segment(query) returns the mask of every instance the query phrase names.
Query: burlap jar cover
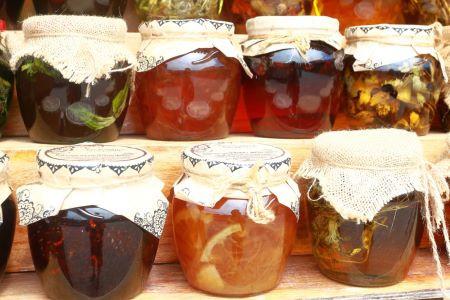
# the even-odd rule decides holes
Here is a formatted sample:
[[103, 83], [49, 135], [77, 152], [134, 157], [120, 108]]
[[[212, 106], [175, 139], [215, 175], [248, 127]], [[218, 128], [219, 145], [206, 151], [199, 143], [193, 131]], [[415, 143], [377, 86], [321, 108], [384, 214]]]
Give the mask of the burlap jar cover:
[[415, 191], [424, 193], [423, 211], [433, 251], [433, 255], [438, 268], [437, 272], [443, 289], [444, 285], [442, 269], [433, 232], [439, 230], [443, 231], [448, 251], [450, 245], [444, 217], [444, 202], [448, 200], [449, 190], [445, 180], [433, 165], [424, 160], [422, 145], [415, 134], [404, 130], [394, 129], [370, 129], [372, 130], [340, 131], [325, 133], [314, 139], [311, 154], [300, 167], [295, 176], [297, 181], [302, 178], [318, 180], [322, 191], [322, 199], [326, 200], [340, 214], [343, 219], [351, 219], [357, 222], [367, 222], [372, 221], [377, 213], [394, 198]]
[[9, 159], [5, 153], [1, 152], [0, 153], [0, 226], [3, 222], [3, 215], [2, 211], [1, 206], [6, 199], [11, 195], [11, 191], [9, 186], [7, 182], [7, 171]]
[[186, 20], [160, 20], [143, 23], [139, 28], [142, 37], [142, 41], [140, 49], [137, 55], [138, 64], [137, 69], [138, 72], [144, 72], [152, 69], [172, 58], [187, 54], [201, 48], [216, 48], [227, 57], [238, 60], [248, 75], [251, 76], [251, 72], [243, 59], [241, 50], [239, 45], [235, 45], [232, 38], [234, 31], [234, 25], [228, 22], [216, 21], [204, 19], [190, 19]]
[[[447, 75], [445, 71], [445, 64], [441, 56], [436, 49], [435, 44], [436, 33], [434, 26], [404, 25], [393, 25], [379, 24], [381, 25], [360, 26], [350, 27], [345, 30], [345, 36], [347, 41], [347, 45], [344, 50], [345, 54], [353, 56], [356, 59], [352, 67], [355, 72], [374, 70], [384, 66], [400, 62], [422, 55], [430, 55], [438, 61], [446, 82], [447, 80]], [[398, 70], [402, 72], [411, 72], [407, 67]]]
[[100, 79], [109, 79], [111, 73], [123, 71], [130, 69], [135, 65], [135, 56], [127, 47], [125, 41], [127, 29], [126, 23], [120, 19], [89, 16], [78, 16], [51, 15], [47, 16], [37, 16], [26, 19], [23, 24], [24, 45], [14, 40], [15, 36], [7, 36], [7, 44], [12, 50], [12, 56], [10, 63], [13, 69], [17, 70], [25, 58], [30, 57], [39, 58], [61, 73], [63, 78], [77, 84], [84, 83], [94, 83]]
[[446, 137], [446, 145], [444, 150], [442, 153], [438, 163], [437, 162], [436, 166], [441, 174], [446, 178], [450, 180], [450, 132]]
[[37, 160], [40, 177], [40, 182], [20, 187], [17, 191], [18, 207], [21, 225], [28, 225], [46, 218], [55, 216], [62, 210], [87, 206], [96, 206], [125, 217], [159, 239], [163, 231], [169, 203], [161, 191], [164, 184], [152, 174], [153, 156], [141, 149], [123, 146], [101, 145], [89, 143], [72, 146], [66, 146], [38, 151]]
[[291, 164], [291, 157], [285, 150], [268, 145], [231, 142], [218, 142], [197, 145], [184, 151], [182, 155], [182, 162], [184, 170], [184, 175], [174, 186], [174, 194], [176, 198], [207, 207], [213, 207], [223, 197], [243, 199], [248, 199], [247, 216], [256, 223], [267, 224], [273, 221], [275, 217], [274, 212], [267, 208], [263, 199], [265, 195], [274, 194], [281, 204], [291, 209], [298, 219], [299, 215], [299, 188], [289, 176], [289, 171]]
[[263, 17], [258, 17], [248, 20], [246, 26], [249, 37], [247, 41], [243, 43], [243, 51], [245, 56], [254, 56], [287, 49], [296, 49], [302, 57], [307, 60], [305, 53], [310, 49], [310, 41], [321, 41], [331, 46], [337, 50], [341, 50], [344, 45], [344, 38], [339, 32], [339, 20], [327, 17], [305, 16], [267, 16]]

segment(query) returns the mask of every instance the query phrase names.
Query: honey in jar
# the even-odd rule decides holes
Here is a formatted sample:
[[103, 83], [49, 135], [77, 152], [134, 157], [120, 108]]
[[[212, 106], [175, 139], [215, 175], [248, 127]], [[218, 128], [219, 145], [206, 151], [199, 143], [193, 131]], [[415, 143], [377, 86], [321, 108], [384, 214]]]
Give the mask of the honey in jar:
[[138, 71], [136, 77], [136, 99], [140, 108], [141, 117], [148, 138], [162, 140], [204, 140], [219, 139], [228, 136], [236, 110], [241, 84], [241, 67], [246, 67], [239, 50], [231, 43], [231, 37], [234, 31], [234, 27], [231, 23], [209, 20], [197, 19], [195, 20], [175, 20], [155, 21], [141, 25], [140, 30], [143, 40], [138, 57]]
[[436, 113], [436, 108], [445, 80], [443, 65], [434, 46], [434, 35], [432, 27], [426, 26], [392, 25], [373, 25], [369, 26], [352, 27], [346, 30], [347, 41], [348, 45], [345, 50], [344, 67], [344, 77], [345, 89], [341, 111], [338, 115], [335, 125], [335, 129], [357, 129], [391, 127], [413, 131], [420, 135], [425, 135], [429, 132], [432, 121]]
[[294, 244], [299, 213], [298, 206], [298, 188], [288, 176], [290, 157], [284, 150], [267, 145], [225, 142], [197, 145], [185, 150], [182, 155], [183, 159], [184, 175], [174, 186], [173, 211], [173, 220], [174, 240], [179, 260], [185, 276], [190, 285], [205, 292], [225, 296], [243, 296], [257, 294], [273, 289], [279, 282]]
[[[422, 211], [426, 225], [430, 226], [436, 219], [436, 224], [445, 224], [442, 214], [432, 212], [443, 207], [443, 199], [430, 195], [440, 195], [445, 191], [440, 189], [446, 182], [424, 161], [422, 145], [416, 134], [398, 129], [371, 129], [373, 130], [340, 131], [325, 133], [317, 137], [313, 142], [312, 152], [300, 167], [296, 175], [297, 182], [308, 192], [302, 196], [307, 203], [310, 229], [311, 229], [313, 254], [320, 271], [329, 278], [350, 285], [372, 287], [392, 285], [405, 279], [421, 239], [423, 230]], [[429, 232], [432, 239], [433, 234]]]
[[131, 78], [131, 67], [136, 58], [125, 45], [126, 25], [124, 20], [89, 16], [38, 16], [27, 19], [23, 25], [25, 40], [24, 47], [15, 52], [12, 59], [17, 81], [16, 87], [20, 110], [27, 130], [31, 139], [36, 142], [55, 144], [72, 144], [86, 141], [101, 142], [109, 142], [118, 138], [128, 107]]
[[21, 225], [28, 225], [28, 237], [34, 265], [46, 295], [52, 299], [129, 299], [139, 294], [144, 288], [154, 261], [160, 238], [163, 230], [168, 209], [168, 203], [161, 191], [163, 184], [152, 173], [153, 156], [142, 149], [122, 146], [109, 146], [87, 143], [74, 146], [66, 146], [39, 151], [37, 157], [40, 179], [40, 183], [23, 186], [18, 189], [17, 194]]
[[244, 98], [248, 114], [253, 131], [258, 136], [280, 138], [310, 138], [324, 131], [332, 129], [343, 89], [341, 71], [336, 68], [335, 61], [336, 52], [342, 48], [343, 38], [339, 32], [339, 22], [335, 19], [324, 17], [258, 17], [247, 21], [247, 29], [249, 36], [249, 40], [243, 44], [245, 61], [253, 73], [253, 78], [245, 77], [243, 81]]
[[91, 15], [115, 17], [123, 17], [127, 3], [127, 0], [109, 0], [105, 1], [91, 0], [85, 0], [81, 1], [75, 0], [32, 0], [37, 14], [42, 15], [55, 15], [59, 14], [68, 15]]
[[406, 24], [416, 24], [429, 25], [439, 21], [443, 25], [450, 25], [450, 4], [448, 0], [406, 0], [402, 1], [403, 7], [403, 12]]

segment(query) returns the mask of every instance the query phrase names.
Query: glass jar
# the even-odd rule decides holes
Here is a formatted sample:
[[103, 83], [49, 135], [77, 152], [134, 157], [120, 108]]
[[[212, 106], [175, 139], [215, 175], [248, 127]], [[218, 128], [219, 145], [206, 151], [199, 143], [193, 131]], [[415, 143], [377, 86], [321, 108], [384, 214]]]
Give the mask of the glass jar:
[[11, 191], [6, 181], [7, 174], [6, 176], [7, 167], [9, 159], [4, 153], [0, 152], [0, 179], [1, 177], [0, 186], [0, 279], [2, 278], [5, 272], [7, 265], [8, 260], [11, 250], [13, 242], [15, 230], [16, 222], [16, 215], [17, 211], [15, 203], [11, 195]]
[[355, 286], [377, 287], [395, 284], [405, 279], [421, 240], [423, 230], [422, 211], [426, 225], [432, 227], [432, 220], [439, 224], [444, 221], [438, 210], [443, 206], [443, 200], [435, 195], [442, 195], [445, 180], [424, 160], [422, 145], [416, 134], [399, 129], [377, 129], [373, 130], [341, 131], [325, 133], [314, 139], [311, 155], [307, 157], [296, 174], [297, 183], [307, 192], [304, 196], [307, 203], [309, 223], [311, 232], [313, 253], [320, 270], [326, 276], [336, 281]]
[[444, 25], [450, 25], [450, 3], [446, 0], [405, 0], [407, 1], [402, 1], [403, 5], [403, 12], [406, 23], [411, 24], [418, 24], [427, 25], [431, 24], [435, 22], [439, 22]]
[[0, 0], [0, 10], [1, 14], [0, 18], [6, 21], [8, 25], [8, 28], [13, 29], [17, 27], [20, 14], [21, 13], [24, 2], [24, 0]]
[[[335, 54], [342, 47], [343, 39], [338, 30], [339, 22], [335, 19], [324, 17], [310, 17], [258, 17], [247, 22], [247, 30], [249, 34], [249, 40], [243, 44], [245, 60], [254, 75], [253, 78], [244, 78], [243, 83], [244, 97], [248, 114], [254, 133], [258, 136], [278, 138], [310, 138], [324, 131], [331, 130], [340, 101], [342, 90], [342, 75], [335, 65]], [[301, 47], [297, 45], [301, 43], [307, 43]]]
[[126, 47], [125, 42], [126, 26], [123, 20], [109, 18], [77, 16], [45, 16], [28, 18], [24, 23], [25, 45], [13, 57], [17, 83], [16, 87], [20, 110], [27, 130], [31, 139], [36, 142], [55, 144], [69, 144], [87, 141], [102, 142], [109, 142], [118, 138], [128, 107], [132, 65], [135, 60], [132, 53]]
[[298, 189], [288, 176], [290, 165], [290, 157], [284, 150], [267, 145], [226, 142], [197, 145], [183, 151], [184, 176], [174, 185], [173, 212], [173, 220], [174, 240], [178, 257], [185, 276], [190, 285], [205, 292], [225, 296], [243, 296], [257, 294], [273, 289], [279, 282], [294, 244], [299, 213]]
[[230, 39], [234, 31], [232, 23], [198, 19], [181, 21], [176, 20], [162, 21], [155, 21], [141, 25], [140, 30], [143, 40], [138, 57], [138, 71], [136, 75], [136, 99], [140, 108], [141, 117], [148, 138], [162, 140], [207, 140], [224, 138], [229, 134], [239, 97], [241, 81], [241, 63], [245, 64], [238, 49], [234, 47]]
[[238, 0], [232, 0], [224, 2], [224, 7], [226, 12], [225, 14], [231, 18], [237, 29], [237, 33], [245, 33], [245, 29], [247, 20], [259, 16], [295, 16], [308, 15], [311, 13], [313, 5], [313, 0]]
[[[440, 99], [437, 105], [437, 121], [432, 129], [444, 130], [442, 131], [449, 132], [450, 130], [450, 111], [449, 107], [450, 101], [450, 83], [446, 82], [444, 85], [443, 90], [440, 96]], [[445, 63], [445, 68], [447, 76], [450, 76], [450, 26], [446, 26], [442, 28], [441, 35], [441, 41], [438, 45], [437, 48], [443, 59]], [[439, 27], [437, 27], [438, 31], [439, 33]]]
[[2, 130], [6, 124], [13, 95], [14, 79], [14, 75], [11, 70], [5, 56], [1, 44], [0, 46], [0, 90], [0, 137], [2, 134]]
[[47, 296], [54, 299], [129, 299], [139, 294], [144, 288], [154, 261], [168, 209], [168, 203], [161, 191], [163, 184], [152, 173], [152, 156], [143, 149], [128, 147], [99, 145], [90, 143], [73, 146], [67, 146], [38, 151], [37, 159], [41, 183], [19, 187], [17, 194], [21, 225], [28, 225], [29, 242], [34, 265]]
[[432, 28], [427, 26], [391, 25], [376, 25], [370, 26], [353, 27], [346, 30], [348, 45], [345, 50], [344, 71], [345, 95], [341, 106], [343, 110], [338, 114], [335, 129], [358, 129], [388, 127], [399, 128], [414, 131], [419, 135], [425, 135], [429, 132], [431, 124], [436, 112], [436, 107], [444, 82], [443, 61], [439, 60], [434, 45], [434, 34]]
[[384, 23], [391, 24], [403, 24], [404, 22], [402, 11], [402, 0], [320, 0], [314, 0], [313, 14], [327, 16], [339, 19], [342, 33], [346, 28], [363, 24], [367, 24], [367, 25]]
[[333, 280], [356, 286], [362, 286], [375, 287], [395, 284], [405, 279], [421, 240], [423, 229], [420, 212], [423, 195], [415, 192], [399, 196], [393, 199], [379, 211], [372, 221], [365, 223], [359, 223], [354, 220], [343, 219], [337, 211], [324, 199], [317, 201], [313, 200], [323, 197], [320, 184], [317, 180], [310, 189], [308, 207], [309, 224], [312, 231], [313, 245], [313, 252], [321, 272]]
[[81, 1], [77, 0], [33, 0], [34, 7], [38, 15], [95, 15], [99, 16], [122, 17], [124, 14], [127, 4], [127, 0], [108, 0], [104, 1], [92, 0], [85, 0]]
[[136, 10], [141, 19], [145, 21], [147, 20], [164, 19], [194, 19], [198, 18], [213, 19], [218, 19], [221, 13], [224, 0], [184, 0], [180, 1], [164, 0], [135, 0], [135, 4]]

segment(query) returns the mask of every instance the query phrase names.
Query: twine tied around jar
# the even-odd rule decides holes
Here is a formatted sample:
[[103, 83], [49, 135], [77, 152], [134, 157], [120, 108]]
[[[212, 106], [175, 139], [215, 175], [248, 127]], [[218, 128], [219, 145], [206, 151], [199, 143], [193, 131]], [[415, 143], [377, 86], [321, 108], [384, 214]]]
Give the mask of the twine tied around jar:
[[194, 172], [191, 170], [185, 170], [185, 175], [197, 182], [207, 186], [209, 186], [216, 190], [225, 192], [227, 190], [238, 190], [244, 193], [248, 196], [248, 202], [246, 210], [247, 216], [257, 224], [269, 224], [275, 220], [275, 213], [269, 208], [270, 202], [266, 203], [264, 193], [266, 189], [284, 184], [289, 178], [289, 174], [276, 174], [269, 173], [262, 163], [255, 163], [245, 175], [230, 179], [229, 176], [221, 176], [207, 177], [202, 174]]

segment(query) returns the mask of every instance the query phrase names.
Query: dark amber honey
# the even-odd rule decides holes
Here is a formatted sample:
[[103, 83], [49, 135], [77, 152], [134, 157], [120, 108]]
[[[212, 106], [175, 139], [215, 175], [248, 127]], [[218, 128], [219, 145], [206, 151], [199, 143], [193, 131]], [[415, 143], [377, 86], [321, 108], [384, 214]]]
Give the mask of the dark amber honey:
[[3, 202], [0, 208], [2, 209], [3, 223], [0, 223], [0, 280], [3, 275], [5, 271], [7, 264], [8, 258], [10, 254], [14, 236], [16, 221], [16, 207], [14, 202], [12, 198], [8, 198], [5, 202]]

